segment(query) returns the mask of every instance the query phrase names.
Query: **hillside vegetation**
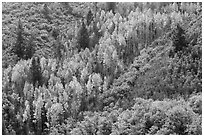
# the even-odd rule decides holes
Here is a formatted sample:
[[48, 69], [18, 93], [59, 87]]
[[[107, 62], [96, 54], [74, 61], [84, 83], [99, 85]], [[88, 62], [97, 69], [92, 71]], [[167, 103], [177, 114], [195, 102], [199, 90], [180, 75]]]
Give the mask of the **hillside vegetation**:
[[93, 2], [85, 3], [75, 3], [57, 2], [53, 3], [33, 2], [28, 3], [4, 2], [2, 6], [2, 126], [2, 133], [9, 135], [15, 134], [36, 135], [125, 135], [153, 135], [157, 134], [168, 135], [172, 134], [183, 135], [202, 135], [202, 3], [133, 3], [112, 2], [108, 3]]

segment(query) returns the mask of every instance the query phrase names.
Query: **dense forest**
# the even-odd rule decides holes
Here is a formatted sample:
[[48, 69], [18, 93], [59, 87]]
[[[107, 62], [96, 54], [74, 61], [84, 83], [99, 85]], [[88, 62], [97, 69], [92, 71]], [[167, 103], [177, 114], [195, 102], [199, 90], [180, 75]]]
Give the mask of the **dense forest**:
[[152, 135], [156, 134], [169, 135], [202, 135], [202, 2], [192, 2], [165, 2], [137, 2], [133, 3], [127, 2], [58, 2], [2, 2], [2, 134], [11, 135], [15, 134], [22, 135], [99, 135]]

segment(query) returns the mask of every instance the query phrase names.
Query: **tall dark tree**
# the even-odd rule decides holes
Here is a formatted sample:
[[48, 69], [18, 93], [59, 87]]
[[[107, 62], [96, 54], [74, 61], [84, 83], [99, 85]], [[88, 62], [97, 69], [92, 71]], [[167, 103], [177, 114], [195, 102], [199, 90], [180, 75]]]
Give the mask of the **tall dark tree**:
[[41, 134], [47, 134], [47, 127], [46, 122], [48, 122], [47, 117], [47, 111], [45, 107], [46, 102], [44, 100], [43, 102], [43, 107], [41, 109], [41, 125], [42, 125], [40, 130]]
[[30, 67], [32, 78], [32, 82], [34, 87], [42, 86], [42, 75], [40, 63], [40, 59], [39, 56], [34, 56], [31, 61], [31, 67]]
[[16, 33], [17, 35], [16, 43], [15, 44], [13, 48], [13, 52], [19, 59], [23, 59], [24, 57], [25, 42], [24, 34], [23, 25], [20, 19], [19, 19]]
[[183, 28], [178, 24], [177, 24], [173, 31], [172, 35], [171, 39], [172, 38], [173, 45], [174, 49], [174, 52], [177, 52], [182, 50], [187, 47], [187, 42], [185, 36], [185, 32]]
[[89, 38], [88, 31], [85, 24], [83, 18], [82, 20], [82, 24], [79, 30], [78, 35], [78, 45], [81, 50], [81, 48], [84, 49], [89, 48]]
[[35, 50], [35, 41], [34, 43], [35, 38], [32, 34], [28, 41], [25, 48], [24, 55], [24, 59], [27, 59], [25, 60], [32, 58], [33, 54], [34, 56]]
[[19, 59], [23, 59], [28, 60], [26, 59], [32, 58], [32, 57], [35, 52], [35, 48], [34, 37], [32, 34], [28, 40], [27, 41], [27, 36], [23, 28], [23, 25], [20, 19], [19, 18], [16, 34], [17, 34], [17, 38], [13, 48], [13, 52], [16, 56], [17, 55], [19, 61]]

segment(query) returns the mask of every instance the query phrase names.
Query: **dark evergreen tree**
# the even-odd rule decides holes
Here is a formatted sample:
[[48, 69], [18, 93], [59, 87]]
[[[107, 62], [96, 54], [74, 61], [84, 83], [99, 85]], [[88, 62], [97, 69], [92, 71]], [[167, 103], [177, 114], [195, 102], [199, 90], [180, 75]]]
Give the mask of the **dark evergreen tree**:
[[19, 61], [19, 59], [25, 59], [26, 59], [26, 60], [30, 58], [32, 58], [32, 57], [35, 52], [34, 36], [31, 35], [31, 36], [28, 41], [26, 38], [27, 37], [25, 31], [24, 33], [23, 25], [20, 19], [19, 18], [17, 30], [16, 32], [17, 36], [16, 42], [12, 50], [15, 55], [17, 55]]
[[84, 49], [89, 48], [89, 38], [88, 31], [85, 24], [83, 18], [82, 20], [82, 24], [79, 30], [78, 35], [78, 45], [79, 47], [77, 48], [82, 49], [80, 48]]
[[24, 33], [23, 26], [21, 20], [19, 19], [16, 33], [17, 35], [16, 43], [15, 44], [13, 48], [13, 52], [19, 59], [23, 59], [24, 57], [25, 42]]
[[33, 35], [32, 34], [27, 44], [26, 45], [24, 53], [24, 59], [27, 59], [25, 60], [32, 58], [33, 54], [34, 56], [35, 50], [35, 45], [34, 41], [35, 39]]
[[32, 78], [32, 82], [35, 89], [36, 85], [38, 88], [38, 86], [42, 86], [42, 75], [40, 63], [40, 59], [39, 56], [34, 56], [32, 59], [31, 63], [31, 67], [30, 67]]
[[41, 130], [42, 134], [47, 134], [47, 127], [46, 123], [48, 122], [47, 117], [47, 111], [45, 107], [46, 102], [44, 100], [43, 102], [43, 107], [41, 109], [41, 119], [42, 129]]
[[182, 28], [178, 23], [173, 31], [171, 39], [172, 37], [172, 39], [174, 50], [174, 52], [178, 53], [177, 52], [182, 50], [187, 47], [187, 42], [185, 36], [185, 32], [183, 28]]

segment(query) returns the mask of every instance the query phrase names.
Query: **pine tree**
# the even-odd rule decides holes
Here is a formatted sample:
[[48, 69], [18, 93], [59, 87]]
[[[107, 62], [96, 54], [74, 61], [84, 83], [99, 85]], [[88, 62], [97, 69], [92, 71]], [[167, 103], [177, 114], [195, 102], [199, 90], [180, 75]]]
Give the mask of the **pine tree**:
[[16, 54], [19, 59], [23, 59], [24, 57], [25, 42], [25, 39], [23, 35], [24, 35], [24, 32], [22, 23], [20, 19], [19, 19], [18, 23], [17, 32], [16, 30], [17, 38], [16, 42], [13, 48], [13, 53]]
[[32, 58], [32, 57], [35, 52], [34, 36], [30, 35], [32, 36], [27, 40], [25, 35], [26, 35], [23, 28], [23, 25], [20, 19], [19, 19], [18, 23], [17, 32], [16, 30], [17, 38], [15, 44], [12, 51], [13, 51], [13, 52], [16, 56], [17, 54], [18, 60], [23, 59], [27, 60], [28, 59]]
[[33, 54], [34, 56], [35, 50], [35, 46], [34, 39], [35, 39], [33, 35], [31, 35], [31, 37], [29, 39], [28, 43], [26, 45], [24, 53], [24, 59], [27, 59], [25, 60], [32, 58]]
[[172, 39], [174, 50], [174, 52], [177, 52], [183, 50], [186, 46], [187, 48], [187, 42], [185, 36], [185, 32], [182, 27], [181, 27], [178, 23], [173, 31], [172, 38]]
[[82, 20], [82, 24], [80, 29], [78, 33], [78, 43], [80, 50], [81, 48], [84, 49], [89, 48], [89, 37], [88, 32], [86, 26], [84, 22], [84, 20]]
[[40, 63], [40, 58], [38, 56], [34, 56], [32, 59], [31, 64], [30, 71], [31, 69], [32, 79], [33, 85], [35, 88], [37, 83], [37, 86], [42, 86], [42, 75]]
[[47, 111], [45, 107], [45, 103], [47, 102], [43, 101], [43, 107], [41, 109], [41, 116], [42, 122], [41, 120], [42, 124], [42, 129], [41, 130], [42, 134], [47, 134], [47, 127], [46, 123], [48, 122], [47, 117]]

